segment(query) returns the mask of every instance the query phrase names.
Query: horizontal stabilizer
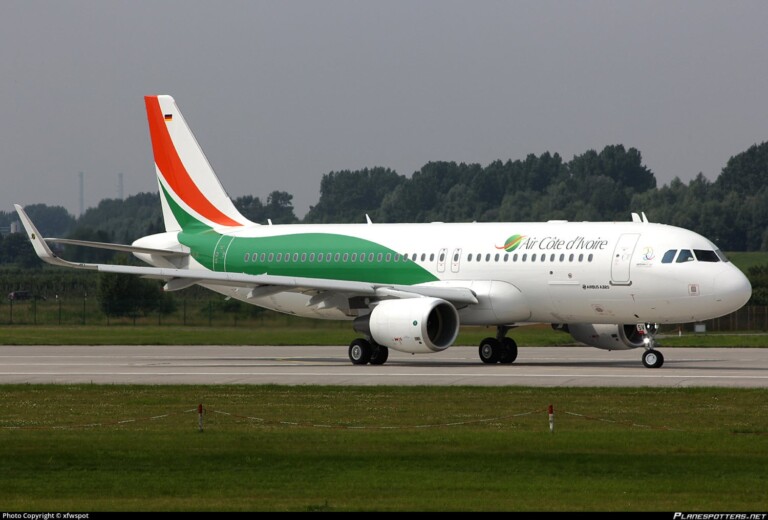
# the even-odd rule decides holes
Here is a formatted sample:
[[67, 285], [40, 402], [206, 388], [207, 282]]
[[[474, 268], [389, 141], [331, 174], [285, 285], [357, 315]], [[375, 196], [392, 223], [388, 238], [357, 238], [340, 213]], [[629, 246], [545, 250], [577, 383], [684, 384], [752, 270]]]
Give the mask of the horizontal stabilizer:
[[103, 249], [132, 253], [140, 253], [156, 255], [167, 257], [184, 257], [190, 254], [186, 252], [151, 248], [120, 244], [115, 244], [100, 242], [78, 240], [57, 238], [45, 238], [44, 240], [49, 243], [53, 243]]

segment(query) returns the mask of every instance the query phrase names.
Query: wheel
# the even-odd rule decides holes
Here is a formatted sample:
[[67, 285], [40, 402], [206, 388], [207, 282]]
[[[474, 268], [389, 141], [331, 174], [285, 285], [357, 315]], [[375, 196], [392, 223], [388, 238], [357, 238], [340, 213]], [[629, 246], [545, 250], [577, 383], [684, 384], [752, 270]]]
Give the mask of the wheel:
[[494, 364], [498, 362], [501, 356], [501, 350], [502, 352], [501, 344], [497, 339], [489, 337], [481, 341], [479, 348], [479, 356], [482, 361], [487, 364]]
[[518, 352], [517, 345], [515, 341], [512, 338], [504, 337], [501, 342], [501, 353], [499, 361], [502, 364], [511, 364], [516, 360]]
[[373, 350], [371, 345], [366, 339], [358, 338], [351, 342], [348, 353], [349, 354], [349, 358], [354, 365], [364, 365], [370, 362]]
[[643, 353], [642, 359], [643, 365], [647, 368], [658, 368], [662, 366], [664, 361], [664, 358], [661, 352], [651, 349]]
[[388, 348], [377, 344], [373, 344], [371, 353], [370, 362], [371, 365], [383, 365], [387, 361], [389, 352]]

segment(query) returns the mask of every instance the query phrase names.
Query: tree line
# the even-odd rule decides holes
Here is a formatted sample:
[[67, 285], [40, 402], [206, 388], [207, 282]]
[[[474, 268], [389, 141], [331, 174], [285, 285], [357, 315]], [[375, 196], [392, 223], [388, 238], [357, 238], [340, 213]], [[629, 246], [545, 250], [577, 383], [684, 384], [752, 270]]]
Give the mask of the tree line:
[[[400, 222], [539, 221], [558, 219], [576, 221], [628, 221], [631, 212], [645, 212], [650, 220], [691, 229], [709, 238], [725, 251], [767, 251], [768, 244], [768, 142], [754, 145], [729, 159], [716, 180], [710, 181], [701, 174], [686, 183], [677, 178], [660, 188], [652, 171], [644, 164], [639, 150], [618, 145], [605, 146], [601, 151], [589, 150], [566, 161], [557, 153], [530, 154], [523, 159], [491, 162], [488, 166], [442, 161], [429, 162], [408, 178], [388, 168], [378, 167], [330, 172], [322, 176], [318, 201], [301, 220], [295, 214], [292, 194], [275, 190], [263, 200], [257, 196], [245, 195], [232, 200], [244, 217], [259, 223], [341, 223], [364, 222], [366, 213], [376, 223]], [[105, 199], [76, 219], [61, 206], [31, 205], [25, 208], [44, 235], [107, 242], [130, 243], [138, 237], [163, 231], [162, 214], [158, 193], [141, 193], [123, 199]], [[30, 268], [41, 265], [23, 235], [6, 234], [0, 241], [0, 262]], [[64, 256], [78, 261], [103, 262], [112, 260], [113, 252], [86, 248], [68, 248]], [[18, 218], [13, 210], [0, 212], [0, 227], [8, 227]], [[765, 278], [764, 272], [756, 273], [757, 278]]]

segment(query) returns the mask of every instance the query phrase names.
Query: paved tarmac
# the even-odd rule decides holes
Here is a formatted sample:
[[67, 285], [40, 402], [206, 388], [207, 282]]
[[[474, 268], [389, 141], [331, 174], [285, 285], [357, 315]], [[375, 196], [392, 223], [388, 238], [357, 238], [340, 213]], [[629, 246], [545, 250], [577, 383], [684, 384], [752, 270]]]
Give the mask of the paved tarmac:
[[346, 347], [305, 346], [1, 346], [0, 351], [0, 384], [21, 383], [182, 384], [391, 385], [472, 385], [487, 386], [524, 385], [549, 387], [572, 386], [690, 387], [695, 386], [740, 387], [768, 387], [768, 349], [750, 348], [662, 348], [666, 361], [661, 369], [647, 369], [641, 364], [641, 350], [608, 352], [588, 347], [550, 347], [520, 348], [517, 361], [510, 365], [485, 365], [479, 361], [476, 347], [454, 347], [440, 353], [429, 355], [411, 355], [392, 351], [387, 364], [380, 366], [352, 366], [348, 359]]

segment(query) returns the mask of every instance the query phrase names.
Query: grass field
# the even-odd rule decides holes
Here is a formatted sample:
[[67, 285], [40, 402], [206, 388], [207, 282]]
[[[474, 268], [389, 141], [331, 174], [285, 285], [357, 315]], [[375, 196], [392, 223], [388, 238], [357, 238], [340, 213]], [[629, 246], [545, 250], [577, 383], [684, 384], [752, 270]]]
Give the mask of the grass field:
[[[38, 326], [18, 325], [2, 327], [0, 335], [0, 345], [348, 345], [357, 335], [346, 322], [328, 322], [298, 319], [289, 325], [282, 323], [273, 323], [260, 326], [218, 327], [147, 326], [135, 327], [129, 325], [111, 326]], [[726, 334], [715, 333], [705, 334], [686, 333], [679, 336], [672, 329], [660, 336], [661, 346], [678, 347], [768, 347], [768, 333]], [[549, 325], [531, 325], [515, 329], [508, 334], [515, 339], [520, 346], [544, 346], [577, 344], [569, 334], [553, 330]], [[495, 335], [495, 328], [483, 327], [463, 327], [455, 345], [477, 345], [485, 337]]]
[[[0, 387], [3, 414], [0, 420], [0, 509], [5, 511], [86, 510], [229, 510], [300, 511], [391, 510], [563, 510], [567, 511], [680, 510], [767, 510], [765, 479], [768, 462], [768, 389], [643, 389], [362, 387], [13, 385]], [[206, 405], [205, 433], [197, 432], [197, 403]], [[556, 432], [549, 434], [546, 407], [555, 405]]]

